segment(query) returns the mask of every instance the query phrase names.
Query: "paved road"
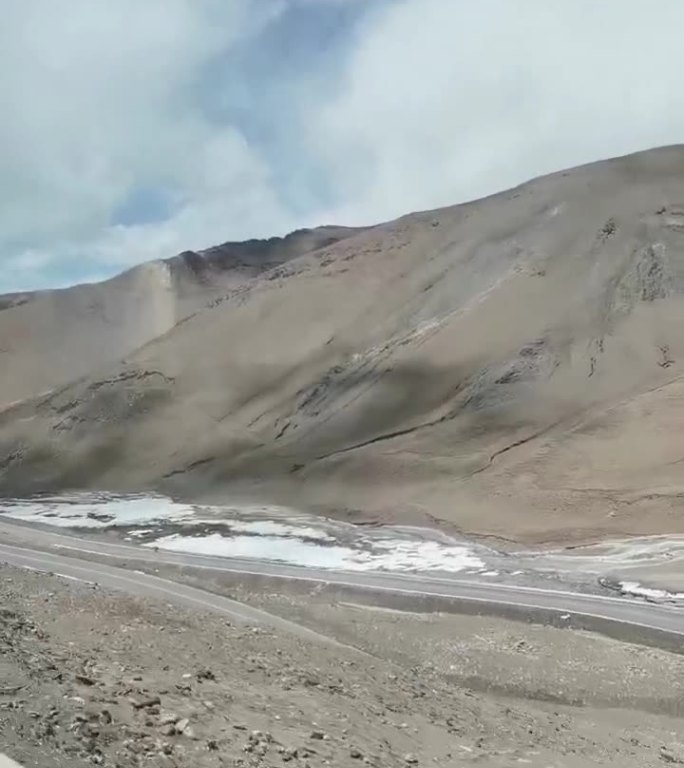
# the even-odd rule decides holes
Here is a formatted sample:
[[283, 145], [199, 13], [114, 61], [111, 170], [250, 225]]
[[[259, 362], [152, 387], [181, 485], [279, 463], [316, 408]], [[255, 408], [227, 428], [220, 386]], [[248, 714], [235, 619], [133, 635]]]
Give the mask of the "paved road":
[[[126, 568], [100, 562], [104, 557], [114, 562], [143, 563], [148, 571], [157, 564], [202, 568], [229, 573], [314, 582], [407, 599], [426, 598], [500, 610], [509, 608], [512, 612], [553, 613], [561, 619], [581, 617], [599, 622], [611, 622], [629, 629], [666, 634], [684, 650], [684, 609], [672, 606], [658, 605], [622, 597], [610, 597], [457, 578], [438, 578], [415, 574], [340, 571], [308, 568], [247, 560], [222, 558], [148, 550], [137, 546], [80, 538], [1, 522], [0, 540], [10, 540], [21, 546], [0, 545], [0, 561], [51, 571], [75, 578], [91, 581], [137, 595], [151, 596], [220, 612], [239, 620], [266, 623], [295, 631], [295, 625], [250, 607], [207, 592]], [[309, 630], [298, 628], [298, 632], [321, 638]]]
[[49, 572], [65, 577], [121, 591], [136, 596], [149, 597], [225, 615], [234, 621], [250, 624], [265, 624], [294, 633], [305, 638], [336, 644], [333, 640], [299, 625], [240, 602], [196, 588], [141, 572], [41, 551], [0, 544], [0, 561], [16, 566]]

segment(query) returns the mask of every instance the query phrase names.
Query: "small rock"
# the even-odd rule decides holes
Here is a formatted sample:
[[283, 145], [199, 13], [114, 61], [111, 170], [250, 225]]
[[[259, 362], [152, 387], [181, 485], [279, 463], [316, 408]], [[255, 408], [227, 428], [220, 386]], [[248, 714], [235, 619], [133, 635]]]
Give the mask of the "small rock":
[[318, 730], [314, 730], [311, 734], [310, 738], [316, 740], [322, 740], [324, 739], [326, 734], [322, 731]]
[[173, 723], [169, 723], [162, 726], [160, 729], [161, 734], [165, 736], [171, 736], [175, 735], [176, 731], [175, 725]]
[[210, 739], [207, 743], [207, 748], [211, 751], [216, 751], [220, 748], [219, 747], [217, 740], [213, 739]]
[[175, 728], [177, 732], [181, 734], [185, 732], [189, 725], [189, 718], [185, 718], [178, 720], [175, 724]]
[[660, 757], [665, 763], [672, 764], [684, 764], [684, 757], [681, 758], [670, 750], [665, 747], [660, 747]]
[[404, 762], [410, 765], [414, 765], [419, 763], [418, 758], [413, 754], [409, 753], [404, 756]]
[[88, 676], [81, 674], [75, 675], [75, 680], [80, 683], [86, 686], [95, 686], [95, 680]]
[[162, 712], [159, 721], [161, 725], [175, 724], [181, 719], [180, 716], [175, 713], [171, 712]]
[[351, 758], [356, 759], [362, 759], [363, 757], [363, 753], [357, 748], [351, 748], [349, 753]]
[[161, 704], [159, 696], [154, 696], [149, 698], [138, 701], [138, 700], [131, 699], [130, 702], [133, 708], [137, 710]]

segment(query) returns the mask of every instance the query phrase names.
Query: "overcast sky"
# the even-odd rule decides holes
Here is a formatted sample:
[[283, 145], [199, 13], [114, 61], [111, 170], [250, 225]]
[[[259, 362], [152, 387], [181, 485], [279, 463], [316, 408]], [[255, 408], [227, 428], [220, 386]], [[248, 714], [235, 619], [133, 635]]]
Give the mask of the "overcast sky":
[[296, 227], [328, 223], [356, 224], [388, 219], [409, 211], [456, 203], [491, 193], [545, 172], [640, 149], [684, 141], [683, 0], [396, 0], [0, 0], [0, 292], [61, 285], [105, 277], [140, 262], [226, 241], [284, 233]]

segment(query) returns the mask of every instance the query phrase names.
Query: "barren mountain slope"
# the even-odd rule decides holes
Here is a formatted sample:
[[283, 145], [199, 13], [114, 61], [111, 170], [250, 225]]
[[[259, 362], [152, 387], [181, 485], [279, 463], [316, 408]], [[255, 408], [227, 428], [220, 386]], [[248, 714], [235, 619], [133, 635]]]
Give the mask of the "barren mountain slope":
[[267, 271], [115, 365], [53, 393], [7, 410], [0, 419], [0, 478], [5, 493], [69, 486], [120, 488], [160, 487], [188, 495], [245, 496], [407, 521], [437, 517], [468, 530], [521, 539], [585, 538], [601, 532], [684, 530], [681, 499], [684, 334], [684, 147], [669, 147], [554, 174], [484, 200], [437, 211], [415, 214], [361, 233]]
[[14, 402], [35, 396], [89, 373], [104, 363], [114, 362], [154, 338], [168, 331], [178, 322], [225, 292], [248, 282], [262, 272], [303, 254], [344, 238], [358, 231], [339, 227], [321, 227], [314, 230], [300, 230], [285, 237], [224, 244], [198, 253], [186, 252], [170, 259], [144, 264], [103, 283], [80, 285], [66, 289], [0, 296], [0, 410]]

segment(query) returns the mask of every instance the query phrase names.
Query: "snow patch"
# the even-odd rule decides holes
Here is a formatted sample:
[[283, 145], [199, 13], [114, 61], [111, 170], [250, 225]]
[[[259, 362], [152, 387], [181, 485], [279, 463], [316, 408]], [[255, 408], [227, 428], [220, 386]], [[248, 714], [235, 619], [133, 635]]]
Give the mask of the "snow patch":
[[230, 537], [217, 533], [201, 536], [186, 536], [175, 534], [159, 538], [144, 545], [171, 551], [222, 557], [258, 559], [316, 568], [361, 571], [383, 570], [390, 571], [428, 571], [461, 572], [467, 568], [480, 567], [484, 564], [468, 547], [456, 545], [449, 546], [429, 541], [386, 540], [366, 542], [367, 549], [358, 549], [336, 545], [321, 544], [290, 536], [284, 537], [269, 535], [255, 537], [240, 535]]
[[228, 528], [232, 531], [256, 534], [262, 536], [266, 536], [271, 535], [280, 537], [293, 536], [306, 539], [329, 542], [335, 541], [334, 537], [320, 529], [309, 526], [296, 526], [269, 520], [263, 521], [236, 521], [230, 520], [225, 523]]
[[619, 587], [622, 594], [635, 596], [658, 601], [663, 600], [684, 600], [684, 593], [673, 593], [665, 590], [645, 587], [636, 582], [619, 582]]
[[125, 529], [126, 540], [145, 540], [144, 546], [192, 554], [266, 560], [310, 567], [361, 571], [365, 570], [462, 572], [468, 569], [479, 571], [487, 569], [486, 563], [477, 555], [482, 549], [457, 541], [442, 534], [410, 528], [385, 528], [362, 530], [351, 525], [313, 517], [285, 507], [269, 506], [204, 506], [179, 503], [162, 496], [143, 494], [119, 496], [103, 493], [85, 493], [60, 496], [0, 501], [0, 515], [33, 523], [73, 529]]
[[322, 546], [291, 538], [283, 538], [275, 536], [251, 536], [241, 535], [228, 537], [216, 532], [201, 536], [187, 536], [176, 534], [162, 537], [144, 545], [170, 551], [211, 556], [268, 560], [311, 567], [326, 568], [340, 568], [347, 558], [353, 554], [353, 550], [337, 546]]
[[0, 514], [10, 518], [64, 528], [83, 528], [102, 529], [118, 526], [126, 526], [156, 522], [183, 521], [191, 520], [196, 512], [192, 506], [177, 503], [163, 497], [150, 496], [115, 497], [86, 494], [66, 497], [49, 497], [37, 499], [0, 501]]

